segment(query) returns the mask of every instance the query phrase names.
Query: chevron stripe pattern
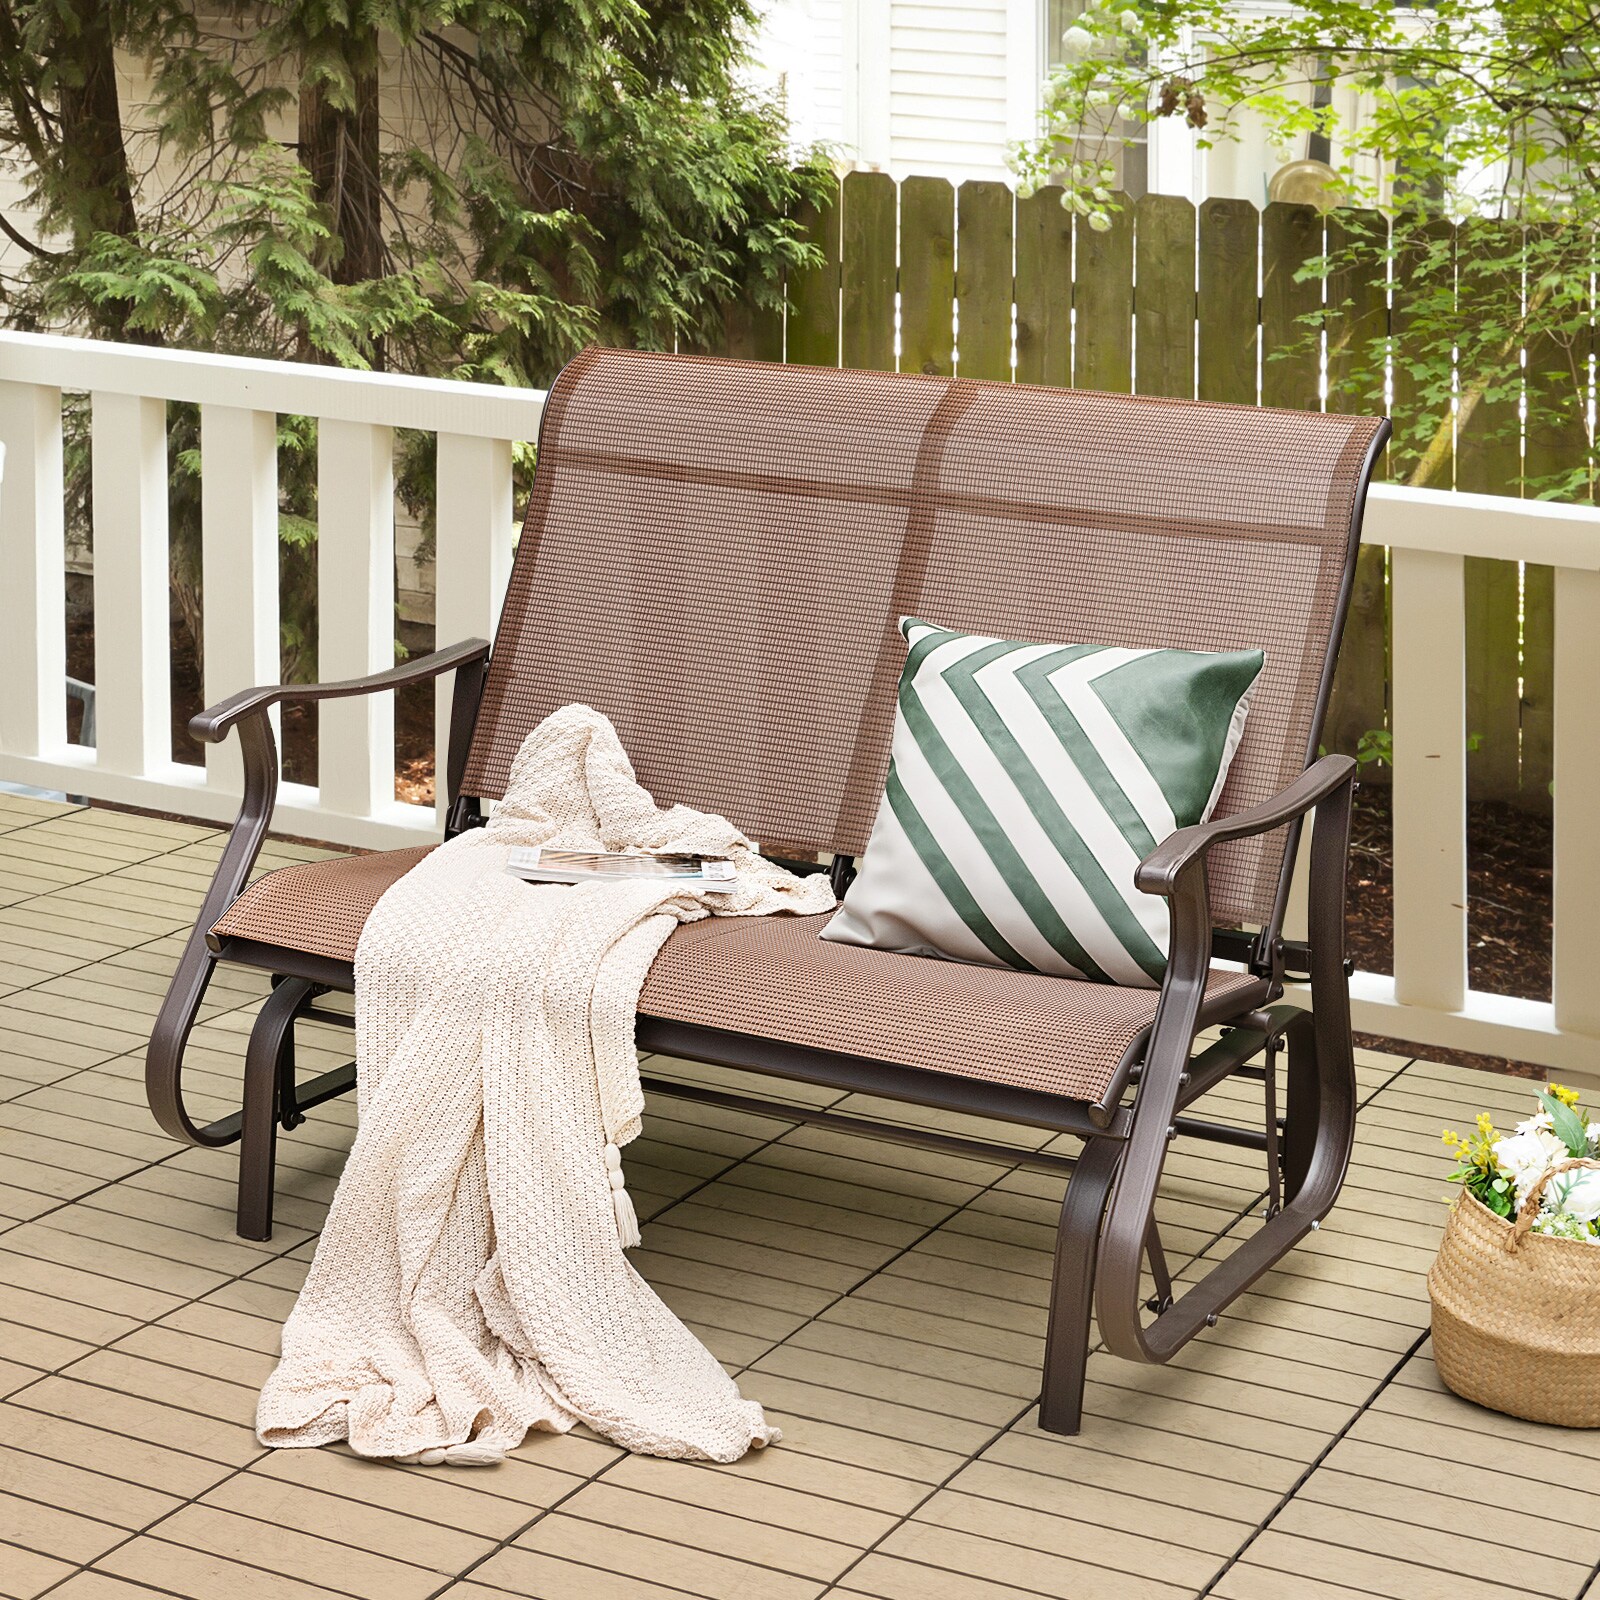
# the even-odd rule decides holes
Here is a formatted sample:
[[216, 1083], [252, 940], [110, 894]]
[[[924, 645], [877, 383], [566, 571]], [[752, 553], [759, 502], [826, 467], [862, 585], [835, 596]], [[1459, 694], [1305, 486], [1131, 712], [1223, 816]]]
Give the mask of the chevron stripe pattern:
[[1169, 920], [1164, 899], [1139, 893], [1132, 882], [1138, 862], [1172, 831], [1207, 819], [1223, 787], [1264, 659], [1261, 651], [1221, 653], [1026, 642], [959, 633], [908, 617], [900, 625], [908, 644], [885, 789], [861, 869], [824, 939], [1134, 986], [1156, 987], [1165, 973]]

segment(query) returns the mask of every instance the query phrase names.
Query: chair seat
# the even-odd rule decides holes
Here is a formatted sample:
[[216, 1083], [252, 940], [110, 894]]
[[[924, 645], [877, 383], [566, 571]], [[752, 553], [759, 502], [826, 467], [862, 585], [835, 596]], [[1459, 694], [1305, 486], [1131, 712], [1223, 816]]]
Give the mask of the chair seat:
[[[1129, 1049], [1139, 1043], [1154, 1018], [1159, 993], [823, 942], [818, 935], [833, 913], [803, 917], [713, 917], [682, 926], [669, 937], [646, 979], [638, 1008], [643, 1015], [1092, 1101], [1100, 1100]], [[364, 921], [387, 888], [429, 852], [424, 846], [373, 855], [335, 858], [282, 868], [253, 883], [213, 927], [212, 933], [352, 963]], [[1268, 999], [1268, 985], [1246, 973], [1213, 969], [1201, 1017], [1208, 1024], [1251, 1010]]]

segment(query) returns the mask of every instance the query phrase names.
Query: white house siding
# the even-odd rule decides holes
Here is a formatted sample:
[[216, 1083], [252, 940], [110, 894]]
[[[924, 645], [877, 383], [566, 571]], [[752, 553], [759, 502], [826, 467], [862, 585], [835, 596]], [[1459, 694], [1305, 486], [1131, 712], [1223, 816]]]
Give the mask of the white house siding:
[[909, 0], [889, 5], [888, 140], [887, 165], [895, 174], [936, 173], [955, 179], [996, 176], [1004, 172], [1008, 136], [1008, 0]]
[[953, 179], [1005, 177], [1009, 145], [1033, 130], [1038, 105], [1041, 22], [1040, 0], [767, 0], [751, 53], [755, 81], [783, 92], [798, 145], [820, 140], [834, 149], [845, 164], [891, 171], [897, 177], [913, 174], [943, 175]]
[[855, 146], [853, 65], [848, 78], [845, 67], [845, 28], [855, 26], [855, 0], [769, 0], [761, 9], [761, 24], [752, 45], [750, 78], [760, 87], [780, 97], [789, 116], [793, 143], [800, 150], [819, 143], [838, 149]]

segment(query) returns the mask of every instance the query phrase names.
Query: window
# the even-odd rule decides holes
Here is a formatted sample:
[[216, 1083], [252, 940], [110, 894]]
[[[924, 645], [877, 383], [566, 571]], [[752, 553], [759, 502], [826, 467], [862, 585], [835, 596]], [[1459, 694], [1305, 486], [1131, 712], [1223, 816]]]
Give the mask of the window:
[[[1105, 130], [1108, 148], [1100, 149], [1098, 139], [1093, 148], [1073, 149], [1070, 156], [1064, 155], [1064, 163], [1076, 159], [1108, 159], [1116, 169], [1116, 186], [1135, 200], [1148, 192], [1150, 175], [1149, 142], [1150, 124], [1140, 119], [1116, 117]], [[1062, 35], [1086, 9], [1085, 0], [1044, 0], [1044, 22], [1045, 36], [1043, 56], [1048, 73], [1064, 65], [1061, 44]]]

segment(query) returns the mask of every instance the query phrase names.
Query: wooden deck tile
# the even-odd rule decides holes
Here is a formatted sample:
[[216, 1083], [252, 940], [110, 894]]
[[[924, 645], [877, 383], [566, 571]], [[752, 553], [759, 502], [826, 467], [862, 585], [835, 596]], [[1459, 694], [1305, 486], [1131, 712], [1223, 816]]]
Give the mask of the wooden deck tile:
[[[538, 1522], [512, 1546], [491, 1557], [474, 1575], [483, 1581], [529, 1597], [542, 1597], [542, 1556], [551, 1556], [628, 1577], [659, 1583], [710, 1600], [814, 1600], [824, 1592], [825, 1581], [758, 1564], [752, 1560], [694, 1543], [693, 1529], [674, 1524], [691, 1542], [653, 1536], [635, 1527], [609, 1523], [604, 1526], [557, 1511]], [[613, 1515], [637, 1515], [638, 1507], [619, 1508], [612, 1502]], [[721, 1542], [708, 1537], [707, 1546]]]
[[451, 1600], [503, 1600], [507, 1592], [537, 1594], [541, 1600], [681, 1600], [688, 1591], [551, 1557], [513, 1550], [504, 1554], [520, 1558], [521, 1565], [496, 1568], [499, 1585], [518, 1582], [537, 1584], [535, 1589], [506, 1588], [470, 1580], [458, 1583], [447, 1591]]
[[112, 1551], [95, 1570], [129, 1579], [146, 1593], [149, 1588], [195, 1600], [280, 1600], [325, 1600], [336, 1591], [258, 1565], [248, 1564], [156, 1537], [141, 1536]]
[[[77, 1420], [64, 1414], [8, 1403], [0, 1405], [0, 1445], [32, 1461], [59, 1461], [180, 1502], [195, 1497], [226, 1477], [234, 1469], [189, 1453]], [[104, 1419], [114, 1425], [116, 1416]]]
[[[1600, 1472], [1589, 1439], [1493, 1416], [1444, 1392], [1427, 1353], [1424, 1275], [1446, 1215], [1441, 1125], [1466, 1126], [1481, 1105], [1507, 1127], [1532, 1109], [1525, 1082], [1361, 1052], [1359, 1138], [1344, 1198], [1324, 1226], [1164, 1369], [1092, 1356], [1085, 1431], [1071, 1440], [1040, 1433], [1035, 1408], [1061, 1178], [985, 1157], [947, 1155], [655, 1094], [625, 1165], [647, 1227], [633, 1264], [784, 1428], [783, 1443], [726, 1467], [627, 1456], [586, 1430], [533, 1436], [500, 1468], [472, 1472], [363, 1462], [346, 1449], [265, 1452], [253, 1437], [252, 1414], [354, 1133], [354, 1105], [339, 1101], [280, 1139], [278, 1231], [264, 1246], [233, 1236], [235, 1152], [176, 1148], [153, 1127], [143, 1101], [143, 1043], [222, 842], [221, 830], [0, 795], [0, 1541], [0, 1597], [126, 1600], [153, 1592], [196, 1600], [683, 1600], [1040, 1600], [1356, 1600], [1487, 1600], [1514, 1593], [1579, 1600], [1600, 1559]], [[1258, 1226], [1265, 1185], [1257, 1156], [1182, 1139], [1172, 1149], [1158, 1210], [1162, 1236], [1181, 1281], [1226, 1256]], [[187, 1084], [205, 1116], [236, 1106], [244, 1047], [267, 980], [243, 969], [218, 972], [195, 1036]], [[771, 1097], [1036, 1145], [1048, 1135], [775, 1083]], [[320, 1024], [303, 1028], [303, 1073], [349, 1060], [349, 1031]], [[1242, 1124], [1259, 1113], [1260, 1088], [1239, 1082], [1208, 1095], [1203, 1114]], [[651, 1073], [732, 1087], [745, 1075], [654, 1057]], [[326, 853], [273, 843], [264, 868]], [[1504, 1481], [1538, 1483], [1536, 1503], [1507, 1502]]]
[[[545, 1508], [572, 1493], [583, 1480], [530, 1461], [519, 1461], [509, 1468], [466, 1478], [430, 1470], [414, 1471], [362, 1460], [346, 1450], [276, 1451], [261, 1459], [240, 1481], [253, 1485], [265, 1478], [382, 1510], [397, 1517], [415, 1519], [462, 1532], [493, 1544], [513, 1537]], [[398, 1523], [392, 1527], [397, 1538], [387, 1547], [406, 1548], [405, 1529]], [[509, 1498], [503, 1492], [520, 1488], [528, 1498]]]
[[0, 1594], [11, 1600], [32, 1600], [74, 1574], [74, 1564], [26, 1548], [0, 1538]]

